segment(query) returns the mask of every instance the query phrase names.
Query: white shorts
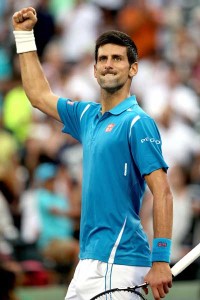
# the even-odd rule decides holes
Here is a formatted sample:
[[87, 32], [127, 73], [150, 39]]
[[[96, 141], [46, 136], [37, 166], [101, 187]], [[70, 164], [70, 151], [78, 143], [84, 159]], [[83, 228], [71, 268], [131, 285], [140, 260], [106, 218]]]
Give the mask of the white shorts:
[[[118, 287], [119, 288], [134, 286], [143, 283], [144, 277], [150, 268], [148, 267], [140, 267], [120, 265], [104, 263], [97, 260], [86, 259], [84, 260], [80, 260], [77, 266], [75, 271], [74, 276], [70, 284], [66, 295], [65, 300], [89, 300], [97, 294], [109, 289]], [[138, 297], [133, 298], [133, 294], [129, 294], [126, 300], [130, 299], [138, 299]], [[113, 296], [112, 299], [114, 300], [118, 298]]]

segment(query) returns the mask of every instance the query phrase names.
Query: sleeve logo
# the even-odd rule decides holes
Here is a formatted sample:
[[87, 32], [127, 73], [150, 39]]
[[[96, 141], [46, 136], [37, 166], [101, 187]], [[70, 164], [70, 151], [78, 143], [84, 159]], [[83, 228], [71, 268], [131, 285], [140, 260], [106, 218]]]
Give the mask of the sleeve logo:
[[151, 137], [147, 137], [143, 139], [141, 139], [141, 143], [149, 142], [152, 143], [161, 144], [161, 141], [152, 137], [150, 138]]

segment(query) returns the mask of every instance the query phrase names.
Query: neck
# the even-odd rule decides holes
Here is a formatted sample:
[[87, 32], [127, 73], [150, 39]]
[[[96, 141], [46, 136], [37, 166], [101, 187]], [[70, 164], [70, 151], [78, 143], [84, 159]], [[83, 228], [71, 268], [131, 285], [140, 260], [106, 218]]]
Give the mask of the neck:
[[103, 90], [101, 90], [101, 102], [100, 100], [102, 107], [102, 114], [106, 112], [107, 111], [111, 110], [112, 108], [116, 106], [120, 103], [125, 99], [129, 97], [130, 97], [130, 92], [122, 92], [119, 90], [113, 93], [108, 93], [107, 91]]

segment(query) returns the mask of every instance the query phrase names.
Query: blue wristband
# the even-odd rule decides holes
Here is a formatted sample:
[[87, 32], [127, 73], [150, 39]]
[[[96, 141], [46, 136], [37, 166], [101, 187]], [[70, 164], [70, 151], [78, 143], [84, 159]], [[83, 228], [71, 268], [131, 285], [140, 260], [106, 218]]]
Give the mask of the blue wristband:
[[165, 262], [169, 263], [170, 262], [171, 246], [171, 240], [166, 238], [155, 238], [153, 239], [152, 252], [152, 262]]

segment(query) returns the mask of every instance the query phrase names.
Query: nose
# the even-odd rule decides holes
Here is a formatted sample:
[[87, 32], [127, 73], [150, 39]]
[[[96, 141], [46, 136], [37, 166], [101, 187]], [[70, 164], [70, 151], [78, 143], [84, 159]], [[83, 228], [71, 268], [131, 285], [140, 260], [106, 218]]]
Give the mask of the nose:
[[108, 58], [105, 63], [105, 69], [109, 69], [113, 68], [112, 59]]

